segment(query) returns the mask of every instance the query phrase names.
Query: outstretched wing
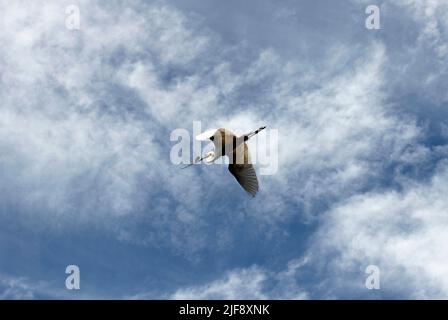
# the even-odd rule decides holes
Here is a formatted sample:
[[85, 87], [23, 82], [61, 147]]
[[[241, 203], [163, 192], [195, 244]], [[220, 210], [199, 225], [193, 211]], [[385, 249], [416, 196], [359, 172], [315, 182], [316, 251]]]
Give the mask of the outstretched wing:
[[235, 156], [234, 155], [233, 160], [229, 165], [229, 170], [243, 188], [243, 189], [254, 198], [259, 188], [258, 181], [255, 170], [253, 166], [250, 161], [247, 144], [243, 143], [234, 150]]

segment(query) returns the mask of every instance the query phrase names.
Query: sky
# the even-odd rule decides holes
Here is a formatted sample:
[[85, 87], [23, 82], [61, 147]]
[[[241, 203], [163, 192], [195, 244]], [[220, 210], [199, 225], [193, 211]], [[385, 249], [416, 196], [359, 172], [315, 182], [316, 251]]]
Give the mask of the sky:
[[[0, 1], [0, 299], [442, 299], [448, 297], [448, 90], [448, 2], [444, 0], [350, 0], [258, 1], [181, 0], [143, 1]], [[242, 133], [267, 125], [264, 137], [272, 130], [278, 131], [278, 170], [272, 174], [258, 176], [261, 189], [254, 200], [245, 194], [224, 165], [196, 166], [182, 171], [169, 157], [175, 143], [169, 138], [174, 129], [185, 129], [192, 133], [194, 121], [200, 121], [202, 129], [223, 127]], [[80, 290], [66, 289], [67, 265], [80, 267]], [[365, 25], [369, 4], [380, 8], [380, 29], [368, 30]], [[380, 289], [366, 288], [367, 266], [379, 268]], [[67, 28], [67, 6], [79, 8], [80, 28]]]

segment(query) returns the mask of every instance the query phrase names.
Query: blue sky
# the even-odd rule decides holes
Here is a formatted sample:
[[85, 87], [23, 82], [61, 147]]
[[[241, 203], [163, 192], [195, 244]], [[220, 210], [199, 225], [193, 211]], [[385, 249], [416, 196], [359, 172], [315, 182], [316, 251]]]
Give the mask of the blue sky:
[[[353, 1], [232, 1], [158, 1], [48, 1], [1, 1], [0, 69], [0, 295], [2, 299], [82, 298], [159, 299], [317, 299], [444, 298], [448, 296], [447, 244], [448, 138], [447, 106], [448, 60], [448, 5], [445, 0]], [[265, 125], [278, 131], [278, 171], [273, 175], [260, 175], [260, 192], [254, 200], [245, 195], [223, 166], [197, 166], [184, 171], [170, 162], [170, 133], [178, 127], [192, 131], [193, 121], [201, 121], [203, 129], [223, 126], [241, 133]], [[365, 8], [373, 3], [381, 9], [381, 30], [365, 29]], [[65, 268], [74, 263], [81, 270], [81, 290], [65, 289]], [[381, 269], [381, 290], [365, 289], [366, 267], [373, 264]], [[80, 30], [65, 28], [65, 8], [73, 3], [80, 8]]]

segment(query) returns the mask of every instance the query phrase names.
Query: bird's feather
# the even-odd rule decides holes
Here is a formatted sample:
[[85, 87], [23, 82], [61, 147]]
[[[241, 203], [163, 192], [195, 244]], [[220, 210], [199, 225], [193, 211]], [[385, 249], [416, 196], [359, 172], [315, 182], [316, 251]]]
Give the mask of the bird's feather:
[[243, 143], [236, 148], [228, 168], [232, 174], [247, 193], [254, 197], [258, 191], [259, 188], [258, 181], [255, 170], [250, 160], [247, 144]]

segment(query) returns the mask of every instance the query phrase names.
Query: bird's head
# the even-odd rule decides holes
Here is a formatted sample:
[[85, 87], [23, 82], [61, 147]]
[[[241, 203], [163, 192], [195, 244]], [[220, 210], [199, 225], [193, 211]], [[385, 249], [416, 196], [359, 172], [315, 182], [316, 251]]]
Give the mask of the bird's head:
[[207, 163], [212, 163], [214, 161], [215, 155], [214, 151], [209, 151], [211, 152], [206, 153], [204, 157], [203, 156], [203, 160]]

